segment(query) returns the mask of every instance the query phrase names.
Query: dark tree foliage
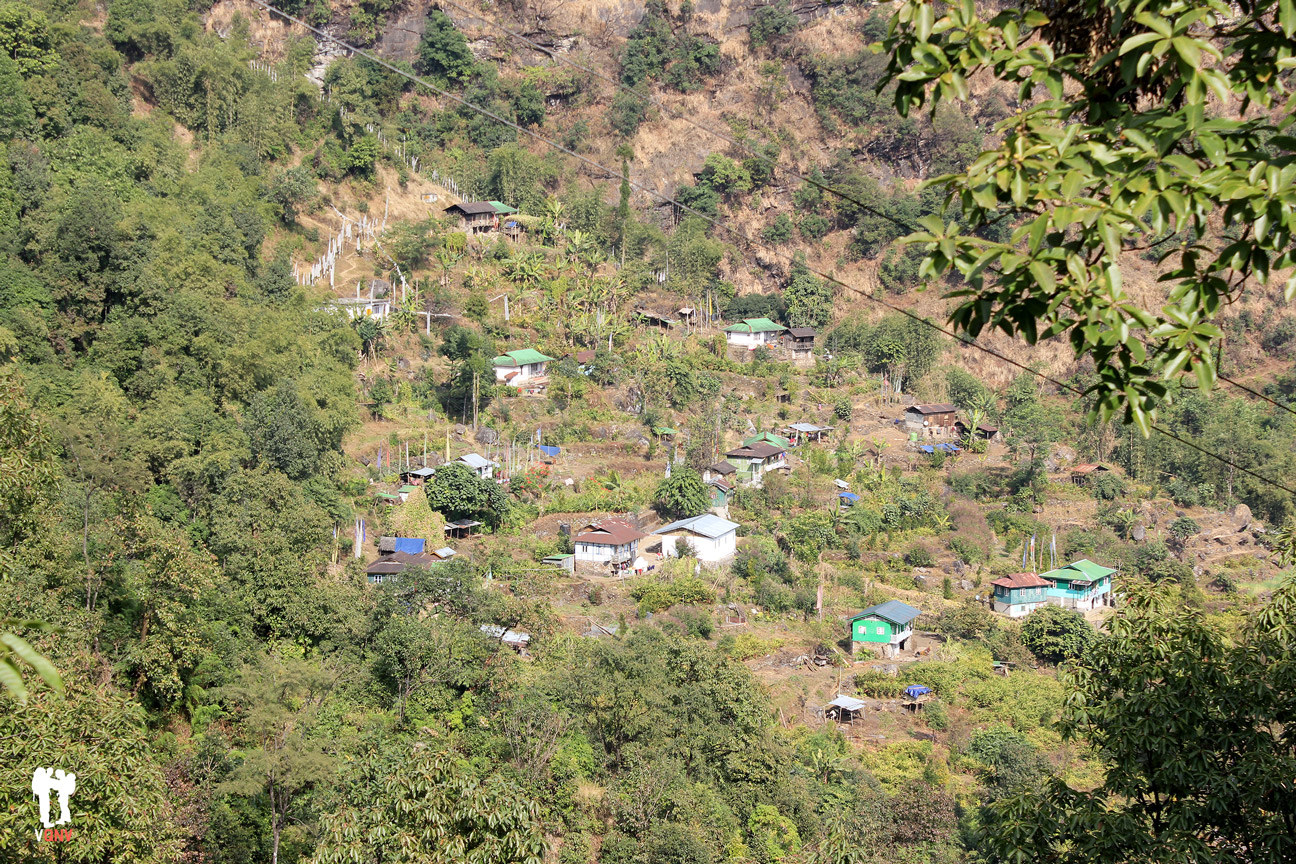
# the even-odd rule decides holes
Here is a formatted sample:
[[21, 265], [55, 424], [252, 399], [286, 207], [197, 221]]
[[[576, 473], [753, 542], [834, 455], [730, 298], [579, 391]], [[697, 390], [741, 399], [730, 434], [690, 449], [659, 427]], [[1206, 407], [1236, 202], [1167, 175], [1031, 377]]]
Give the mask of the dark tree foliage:
[[463, 35], [455, 26], [452, 20], [442, 10], [430, 9], [418, 48], [419, 58], [415, 68], [421, 73], [462, 85], [468, 82], [477, 66]]
[[1048, 604], [1035, 610], [1026, 617], [1022, 627], [1022, 640], [1026, 647], [1040, 659], [1049, 663], [1058, 663], [1083, 657], [1085, 653], [1096, 640], [1094, 630], [1079, 612]]

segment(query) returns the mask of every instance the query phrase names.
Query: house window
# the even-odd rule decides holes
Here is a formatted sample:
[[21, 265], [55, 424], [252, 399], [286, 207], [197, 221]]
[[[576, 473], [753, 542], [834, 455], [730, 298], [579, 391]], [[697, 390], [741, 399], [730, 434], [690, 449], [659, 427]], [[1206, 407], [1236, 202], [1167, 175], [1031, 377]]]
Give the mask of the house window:
[[878, 626], [875, 632], [879, 635], [884, 635], [885, 631], [883, 626]]

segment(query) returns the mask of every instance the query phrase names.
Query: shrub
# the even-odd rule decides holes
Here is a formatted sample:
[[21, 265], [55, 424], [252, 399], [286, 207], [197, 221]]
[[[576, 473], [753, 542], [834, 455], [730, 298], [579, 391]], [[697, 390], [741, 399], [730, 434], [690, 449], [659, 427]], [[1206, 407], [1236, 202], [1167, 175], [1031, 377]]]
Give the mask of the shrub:
[[904, 560], [907, 565], [911, 567], [930, 567], [934, 566], [935, 561], [930, 551], [926, 548], [916, 544], [904, 553]]
[[1094, 477], [1090, 485], [1093, 496], [1100, 501], [1111, 501], [1123, 496], [1125, 492], [1124, 484], [1121, 478], [1107, 471]]
[[1054, 605], [1046, 605], [1035, 610], [1027, 616], [1022, 625], [1022, 640], [1026, 647], [1041, 660], [1053, 664], [1080, 657], [1096, 639], [1095, 632], [1080, 613]]
[[1181, 542], [1194, 535], [1198, 534], [1201, 530], [1199, 524], [1189, 517], [1184, 516], [1176, 519], [1169, 525], [1169, 533], [1177, 540]]
[[975, 564], [983, 562], [986, 558], [985, 550], [967, 537], [955, 535], [948, 540], [950, 550], [961, 560], [968, 564]]
[[793, 224], [790, 218], [785, 214], [780, 213], [771, 224], [764, 228], [761, 235], [763, 240], [768, 243], [778, 245], [790, 242], [793, 238]]
[[799, 20], [791, 8], [788, 0], [776, 0], [776, 2], [757, 7], [752, 13], [749, 28], [749, 38], [752, 46], [757, 47], [768, 44], [775, 45], [795, 33], [799, 27]]
[[878, 671], [869, 671], [856, 674], [854, 684], [857, 693], [875, 698], [898, 698], [903, 692], [906, 685], [897, 678]]

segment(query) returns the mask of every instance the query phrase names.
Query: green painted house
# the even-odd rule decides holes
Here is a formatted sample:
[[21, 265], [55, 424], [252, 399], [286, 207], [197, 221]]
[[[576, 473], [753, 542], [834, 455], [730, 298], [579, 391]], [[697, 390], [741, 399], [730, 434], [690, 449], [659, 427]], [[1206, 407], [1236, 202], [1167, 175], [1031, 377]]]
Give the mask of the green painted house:
[[913, 621], [922, 613], [919, 609], [897, 600], [889, 600], [864, 610], [850, 619], [852, 649], [857, 642], [888, 646], [892, 649], [905, 650], [913, 634]]
[[1051, 583], [1036, 574], [1024, 572], [1001, 577], [992, 581], [993, 591], [991, 602], [992, 611], [1004, 614], [1011, 618], [1021, 618], [1049, 602], [1047, 592]]
[[1084, 558], [1040, 575], [1048, 584], [1046, 592], [1048, 602], [1068, 608], [1085, 611], [1112, 604], [1112, 578], [1117, 571]]

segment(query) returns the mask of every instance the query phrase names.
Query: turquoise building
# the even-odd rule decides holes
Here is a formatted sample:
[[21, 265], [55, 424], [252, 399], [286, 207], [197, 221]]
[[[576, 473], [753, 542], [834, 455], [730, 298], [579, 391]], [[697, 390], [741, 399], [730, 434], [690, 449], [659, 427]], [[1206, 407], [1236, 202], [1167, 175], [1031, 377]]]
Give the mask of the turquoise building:
[[1084, 611], [1092, 610], [1104, 605], [1112, 605], [1112, 577], [1117, 571], [1086, 559], [1082, 559], [1040, 575], [1048, 582], [1047, 595], [1048, 602], [1068, 608]]
[[1011, 618], [1024, 617], [1049, 601], [1048, 593], [1051, 583], [1035, 574], [1024, 572], [1001, 577], [992, 581], [993, 593], [991, 600], [992, 611], [1006, 615]]

